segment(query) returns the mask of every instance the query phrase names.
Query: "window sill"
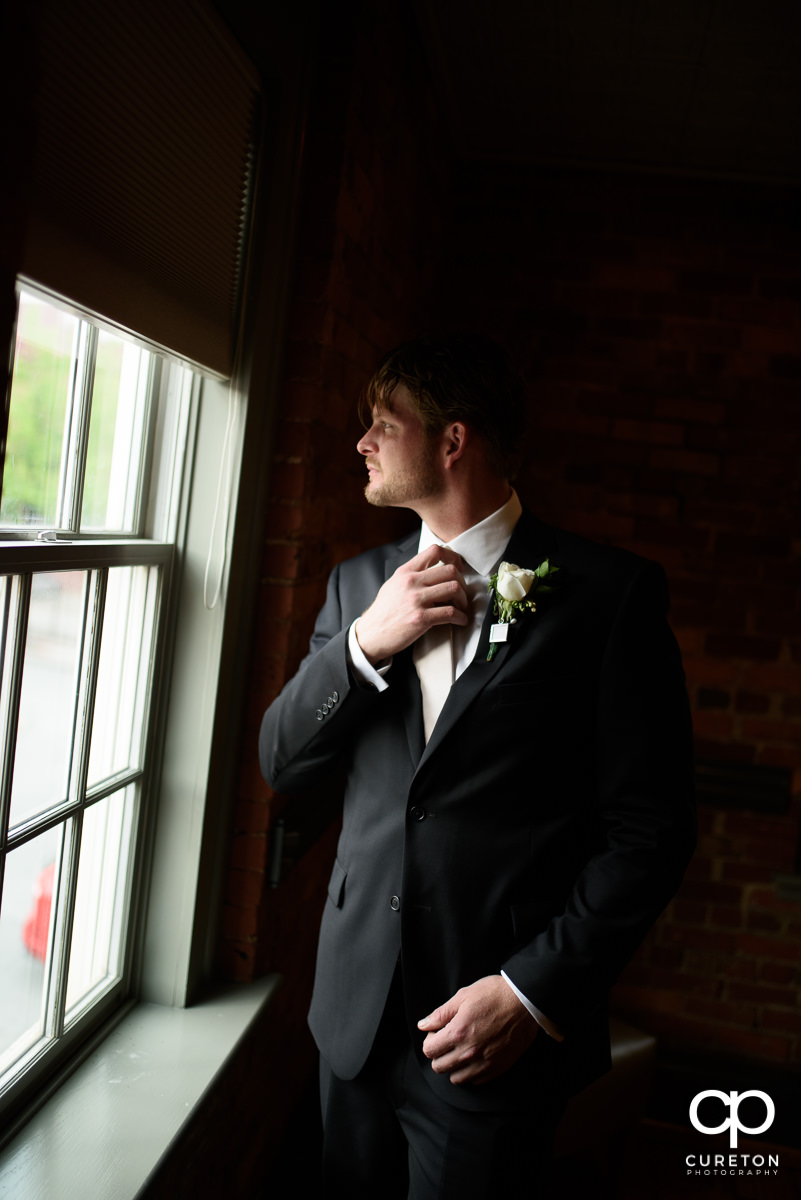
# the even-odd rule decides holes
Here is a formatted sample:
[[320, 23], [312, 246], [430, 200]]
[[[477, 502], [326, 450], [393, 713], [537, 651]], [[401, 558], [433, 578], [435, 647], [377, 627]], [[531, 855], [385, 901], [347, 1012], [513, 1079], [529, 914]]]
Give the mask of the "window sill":
[[175, 1008], [145, 1003], [137, 1005], [75, 1071], [0, 1153], [0, 1194], [26, 1200], [133, 1200], [163, 1159], [252, 1024], [266, 1010], [281, 981], [274, 974], [249, 985], [231, 985], [191, 1008]]

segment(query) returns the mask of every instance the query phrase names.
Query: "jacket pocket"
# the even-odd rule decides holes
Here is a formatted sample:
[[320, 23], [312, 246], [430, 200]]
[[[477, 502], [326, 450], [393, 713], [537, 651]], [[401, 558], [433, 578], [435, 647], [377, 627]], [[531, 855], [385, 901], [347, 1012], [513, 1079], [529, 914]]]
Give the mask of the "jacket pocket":
[[344, 900], [347, 871], [337, 857], [335, 861], [330, 879], [328, 885], [328, 896], [337, 908], [341, 908]]

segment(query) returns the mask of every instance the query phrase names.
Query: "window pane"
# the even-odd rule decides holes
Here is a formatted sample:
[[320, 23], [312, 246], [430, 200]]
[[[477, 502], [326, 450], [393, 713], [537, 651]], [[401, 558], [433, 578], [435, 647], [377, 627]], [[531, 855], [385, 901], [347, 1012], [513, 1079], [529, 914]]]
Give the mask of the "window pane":
[[89, 789], [121, 770], [140, 767], [143, 741], [143, 726], [155, 628], [158, 568], [141, 567], [113, 568], [109, 571], [87, 785]]
[[67, 1012], [79, 1005], [96, 986], [121, 974], [124, 949], [123, 931], [127, 905], [132, 839], [135, 788], [131, 787], [94, 804], [84, 813], [67, 992]]
[[62, 828], [57, 827], [11, 851], [6, 858], [0, 919], [0, 1073], [37, 1042], [44, 1032], [47, 971], [51, 927], [54, 916], [53, 896], [56, 892], [56, 874], [61, 856]]
[[67, 798], [83, 639], [85, 594], [88, 572], [70, 571], [42, 573], [33, 576], [23, 672], [11, 801], [11, 826]]
[[[0, 739], [0, 746], [5, 744], [4, 740], [9, 720], [10, 707], [12, 702], [13, 666], [16, 621], [19, 598], [18, 579], [10, 576], [1, 576], [0, 581]], [[5, 792], [6, 782], [6, 772], [10, 771], [12, 764], [3, 760], [0, 764], [0, 781]]]
[[[89, 1028], [123, 992], [132, 915], [130, 910], [143, 782], [148, 777], [145, 753], [154, 679], [161, 593], [172, 567], [160, 548], [154, 556], [157, 566], [110, 566], [111, 562], [137, 562], [138, 536], [175, 541], [184, 490], [184, 459], [200, 383], [189, 368], [103, 329], [91, 316], [72, 313], [26, 285], [20, 296], [0, 518], [9, 550], [0, 580], [0, 835], [0, 912], [0, 1105], [11, 1101], [11, 1087], [65, 1054], [77, 1029]], [[82, 532], [123, 539], [128, 547], [121, 555]], [[69, 559], [55, 537], [34, 541], [41, 528], [57, 530], [70, 545]], [[30, 566], [20, 570], [21, 541], [30, 541]], [[69, 571], [53, 570], [67, 560]]]
[[6, 456], [0, 508], [0, 523], [5, 526], [54, 526], [58, 520], [60, 480], [71, 411], [71, 397], [76, 366], [79, 323], [77, 318], [26, 293], [21, 293], [18, 320]]
[[92, 530], [133, 531], [136, 523], [136, 509], [145, 424], [151, 356], [149, 352], [104, 331], [99, 331], [81, 521], [82, 529]]
[[195, 377], [189, 369], [174, 362], [165, 365], [162, 371], [154, 429], [151, 486], [146, 522], [147, 536], [173, 542], [176, 536], [183, 476], [182, 466], [188, 431], [192, 396]]

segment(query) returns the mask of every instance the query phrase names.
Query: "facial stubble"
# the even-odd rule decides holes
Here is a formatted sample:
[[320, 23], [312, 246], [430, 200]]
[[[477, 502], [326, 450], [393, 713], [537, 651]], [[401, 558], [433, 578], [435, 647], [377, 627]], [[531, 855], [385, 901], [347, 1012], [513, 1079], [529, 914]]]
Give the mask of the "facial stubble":
[[394, 470], [390, 476], [378, 483], [370, 480], [364, 490], [365, 497], [370, 504], [377, 507], [401, 507], [413, 505], [416, 501], [429, 498], [442, 492], [442, 482], [435, 465], [435, 457], [433, 447], [426, 446], [415, 460], [407, 467]]

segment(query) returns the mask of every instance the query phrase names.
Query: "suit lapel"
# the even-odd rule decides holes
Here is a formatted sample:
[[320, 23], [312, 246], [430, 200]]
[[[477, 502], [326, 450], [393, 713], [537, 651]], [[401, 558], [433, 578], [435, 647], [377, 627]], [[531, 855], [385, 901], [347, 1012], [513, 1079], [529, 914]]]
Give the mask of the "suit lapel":
[[420, 536], [419, 532], [415, 532], [397, 543], [390, 544], [387, 548], [384, 566], [384, 576], [385, 582], [396, 571], [398, 567], [409, 561], [417, 552]]
[[[484, 620], [475, 657], [452, 687], [427, 744], [418, 762], [418, 772], [428, 762], [469, 706], [487, 685], [503, 668], [509, 657], [524, 639], [537, 638], [536, 614], [526, 614], [515, 627], [510, 641], [500, 644], [491, 662], [487, 661], [491, 625], [495, 622], [494, 605], [490, 604]], [[503, 554], [503, 559], [530, 568], [537, 566], [549, 553], [555, 531], [524, 511]]]

